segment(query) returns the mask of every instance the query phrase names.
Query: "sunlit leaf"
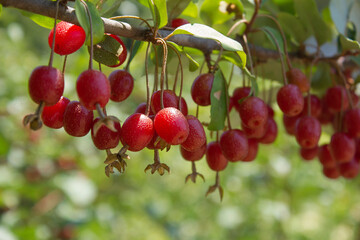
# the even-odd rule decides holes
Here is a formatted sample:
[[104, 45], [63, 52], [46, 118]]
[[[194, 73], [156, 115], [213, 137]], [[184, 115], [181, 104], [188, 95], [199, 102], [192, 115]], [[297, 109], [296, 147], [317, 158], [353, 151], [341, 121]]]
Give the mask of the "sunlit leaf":
[[214, 79], [212, 88], [211, 93], [211, 109], [210, 111], [211, 117], [208, 129], [212, 131], [220, 130], [224, 129], [225, 125], [226, 113], [227, 113], [226, 108], [227, 110], [226, 101], [226, 81], [223, 74], [221, 70], [219, 69], [214, 75]]
[[222, 56], [222, 60], [228, 61], [234, 64], [242, 69], [243, 68], [246, 66], [246, 54], [243, 52], [239, 51], [237, 52], [223, 52]]
[[318, 10], [314, 0], [294, 0], [294, 6], [298, 15], [300, 19], [311, 33], [314, 35], [319, 45], [321, 45], [326, 42], [331, 40], [332, 38], [332, 30], [322, 18]]
[[229, 4], [234, 4], [236, 7], [238, 12], [237, 14], [241, 16], [241, 15], [243, 11], [243, 6], [240, 0], [205, 0], [201, 7], [200, 11], [200, 15], [203, 20], [209, 25], [220, 24], [224, 23], [232, 18], [234, 18], [235, 15], [227, 11], [227, 8]]
[[192, 0], [168, 0], [167, 3], [167, 9], [168, 19], [170, 20], [174, 19], [180, 15], [187, 7], [191, 1]]
[[[47, 17], [42, 15], [36, 14], [30, 12], [24, 11], [22, 11], [22, 13], [23, 15], [28, 17], [34, 22], [40, 26], [49, 29], [53, 29], [54, 25], [54, 18]], [[1, 6], [0, 8], [0, 13], [1, 11]], [[60, 22], [60, 20], [56, 21], [59, 22]]]
[[240, 43], [228, 37], [227, 37], [214, 29], [208, 26], [202, 24], [198, 24], [196, 23], [194, 24], [186, 24], [179, 27], [175, 29], [172, 35], [183, 34], [188, 34], [193, 35], [200, 38], [204, 38], [216, 40], [220, 43], [225, 50], [234, 51], [243, 51], [243, 49]]
[[155, 25], [157, 28], [161, 28], [168, 24], [168, 18], [166, 4], [166, 0], [148, 0], [148, 5], [151, 11]]
[[[102, 41], [104, 37], [104, 25], [99, 13], [94, 4], [90, 2], [86, 2], [87, 5], [90, 13], [92, 26], [93, 38], [93, 43], [94, 45]], [[90, 46], [90, 24], [89, 17], [86, 10], [84, 5], [82, 4], [80, 0], [76, 0], [75, 3], [75, 12], [80, 24], [83, 28], [85, 31], [87, 35], [86, 44]]]
[[360, 43], [358, 41], [349, 39], [350, 38], [346, 38], [344, 35], [340, 34], [340, 39], [339, 37], [340, 44], [342, 51], [343, 51], [360, 50]]
[[195, 5], [193, 1], [191, 1], [182, 13], [182, 15], [191, 17], [193, 18], [197, 18], [198, 16], [198, 8], [196, 4]]

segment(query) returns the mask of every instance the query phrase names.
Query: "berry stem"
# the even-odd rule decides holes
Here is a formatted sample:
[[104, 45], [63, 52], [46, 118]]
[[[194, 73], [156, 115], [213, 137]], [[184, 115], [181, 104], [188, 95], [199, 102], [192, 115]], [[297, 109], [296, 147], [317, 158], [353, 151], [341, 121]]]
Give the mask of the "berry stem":
[[247, 23], [249, 22], [245, 19], [242, 19], [238, 21], [231, 26], [233, 27], [231, 27], [226, 35], [226, 36], [230, 36], [232, 33], [236, 28], [238, 26], [243, 23]]
[[247, 26], [244, 33], [244, 36], [250, 31], [251, 27], [255, 21], [259, 11], [261, 3], [261, 0], [256, 0], [254, 1], [255, 3], [255, 7], [254, 12], [250, 20], [247, 24]]
[[146, 106], [145, 115], [148, 116], [150, 111], [150, 106], [151, 102], [150, 95], [149, 85], [148, 68], [148, 57], [150, 46], [151, 43], [149, 42], [146, 50], [145, 65], [145, 69], [146, 85], [147, 96]]
[[281, 64], [282, 68], [282, 73], [283, 77], [284, 85], [287, 85], [288, 84], [286, 76], [285, 66], [282, 54], [281, 53], [280, 47], [278, 42], [274, 35], [269, 30], [265, 28], [261, 28], [261, 30], [265, 32], [272, 38], [275, 43], [277, 50], [279, 54]]
[[81, 2], [84, 6], [87, 13], [89, 19], [90, 31], [90, 54], [89, 65], [89, 69], [93, 69], [93, 62], [92, 64], [93, 56], [93, 33], [92, 18], [89, 10], [87, 4], [83, 1], [85, 0], [81, 0]]
[[104, 112], [101, 108], [100, 104], [98, 103], [95, 104], [96, 108], [96, 109], [101, 119], [105, 119], [106, 117], [105, 113]]
[[[181, 110], [181, 100], [183, 88], [183, 68], [180, 54], [179, 53], [172, 45], [168, 45], [176, 54], [178, 58], [179, 63], [178, 68], [180, 68], [181, 77], [180, 80], [180, 86], [179, 97], [179, 101], [178, 105], [180, 112]], [[175, 85], [176, 81], [174, 84], [174, 89], [175, 89]], [[176, 75], [177, 77], [177, 72]], [[173, 91], [175, 92], [175, 90]]]
[[250, 71], [253, 75], [254, 71], [254, 70], [252, 58], [250, 50], [248, 43], [247, 36], [245, 33], [243, 36], [242, 35], [244, 41], [247, 54], [249, 62], [250, 67]]
[[229, 89], [229, 85], [227, 84], [225, 79], [224, 78], [225, 91], [226, 105], [226, 109], [227, 119], [228, 127], [231, 131], [232, 130], [230, 116], [229, 105], [229, 101], [230, 99], [228, 89]]
[[52, 67], [53, 63], [54, 52], [55, 44], [56, 31], [58, 15], [59, 6], [60, 0], [57, 0], [56, 5], [56, 10], [54, 22], [54, 34], [53, 34], [51, 50], [49, 62], [48, 66], [51, 67]]
[[154, 54], [155, 58], [155, 64], [154, 79], [154, 86], [152, 94], [153, 93], [156, 91], [157, 91], [158, 87], [158, 79], [159, 81], [158, 76], [158, 53], [155, 45], [153, 45]]
[[129, 70], [128, 70], [130, 65], [131, 59], [135, 42], [135, 40], [132, 40], [132, 42], [129, 52], [129, 57], [126, 65], [124, 69], [125, 71], [129, 72]]
[[340, 67], [340, 65], [336, 62], [334, 62], [333, 65], [335, 66], [336, 70], [338, 73], [343, 82], [346, 93], [350, 106], [351, 109], [355, 108], [354, 107], [354, 105], [348, 88], [347, 87], [346, 78], [343, 72]]
[[287, 64], [289, 69], [291, 70], [292, 69], [292, 65], [290, 59], [287, 48], [287, 43], [285, 35], [282, 28], [277, 20], [273, 16], [265, 14], [258, 14], [257, 18], [258, 17], [265, 17], [270, 19], [274, 21], [277, 26], [279, 30], [284, 43], [284, 51], [286, 59]]
[[67, 59], [68, 55], [65, 55], [64, 58], [62, 72], [63, 76], [64, 75], [66, 67]]
[[164, 89], [164, 79], [166, 72], [166, 66], [167, 62], [168, 50], [167, 45], [164, 39], [158, 38], [159, 42], [162, 44], [164, 53], [163, 52], [163, 57], [162, 70], [160, 79], [161, 97], [161, 109], [165, 108], [164, 107], [164, 101], [163, 97]]
[[178, 64], [176, 71], [175, 77], [173, 85], [173, 92], [177, 91], [176, 90], [176, 87], [178, 78], [178, 74], [180, 70], [180, 68]]

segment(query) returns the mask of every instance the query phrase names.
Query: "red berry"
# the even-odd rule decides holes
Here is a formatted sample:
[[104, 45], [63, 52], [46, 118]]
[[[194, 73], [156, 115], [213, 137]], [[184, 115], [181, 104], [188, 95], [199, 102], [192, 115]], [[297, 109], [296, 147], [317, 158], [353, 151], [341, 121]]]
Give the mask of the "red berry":
[[199, 148], [194, 150], [195, 151], [188, 151], [181, 146], [180, 147], [180, 151], [182, 156], [185, 160], [192, 161], [197, 161], [201, 159], [205, 155], [207, 147], [207, 146], [206, 142], [204, 145]]
[[[186, 116], [188, 115], [188, 107], [186, 102], [184, 98], [182, 96], [181, 98], [181, 111], [185, 117]], [[179, 104], [179, 97], [177, 97], [178, 101]]]
[[268, 117], [270, 118], [274, 118], [275, 113], [274, 112], [273, 108], [269, 105], [267, 105], [268, 111]]
[[318, 153], [319, 147], [317, 146], [313, 148], [301, 148], [300, 150], [300, 154], [303, 159], [307, 161], [313, 160], [314, 158], [318, 156]]
[[237, 129], [232, 129], [234, 130], [228, 130], [224, 132], [221, 136], [220, 141], [220, 146], [223, 154], [226, 158], [228, 160], [232, 162], [240, 161], [244, 159], [248, 154], [249, 148], [248, 144], [248, 140], [245, 135], [242, 131]]
[[310, 87], [310, 83], [306, 76], [301, 70], [296, 68], [293, 68], [286, 72], [286, 77], [287, 77], [290, 84], [293, 84], [298, 86], [300, 90], [300, 91], [304, 93], [309, 91]]
[[206, 135], [203, 126], [199, 120], [195, 117], [191, 115], [187, 115], [186, 118], [188, 123], [189, 129], [189, 134], [186, 140], [182, 143], [181, 144], [182, 147], [188, 151], [194, 151], [202, 146], [206, 143]]
[[359, 162], [358, 162], [354, 159], [351, 160], [351, 161], [339, 164], [339, 169], [340, 173], [344, 178], [351, 179], [355, 178], [359, 173], [360, 167]]
[[304, 105], [304, 100], [302, 94], [300, 90], [296, 85], [292, 84], [288, 84], [280, 88], [277, 94], [277, 102], [279, 107], [284, 114], [288, 116], [295, 116], [301, 113], [303, 109]]
[[335, 113], [342, 111], [340, 110], [345, 110], [348, 108], [349, 104], [348, 99], [346, 95], [346, 91], [344, 87], [340, 86], [336, 86], [334, 87], [328, 88], [324, 97], [324, 100], [330, 111], [330, 112]]
[[346, 112], [344, 116], [344, 126], [346, 131], [348, 135], [354, 138], [356, 138], [360, 137], [360, 109], [358, 108], [354, 108], [356, 109], [351, 109]]
[[[143, 102], [142, 104], [141, 102], [135, 110], [134, 113], [141, 113], [145, 114], [146, 110], [146, 102]], [[150, 107], [149, 115], [154, 115], [154, 114], [151, 109]]]
[[206, 154], [206, 158], [209, 168], [215, 171], [221, 171], [225, 169], [228, 163], [228, 161], [223, 154], [219, 143], [217, 142], [212, 142], [207, 145]]
[[272, 118], [268, 118], [267, 123], [266, 125], [265, 123], [266, 129], [265, 127], [265, 132], [262, 138], [258, 139], [258, 142], [264, 144], [269, 144], [273, 143], [276, 139], [278, 131], [277, 125], [274, 119]]
[[339, 163], [348, 162], [354, 157], [356, 149], [355, 141], [344, 133], [337, 132], [332, 135], [330, 143], [330, 151], [335, 160]]
[[103, 109], [109, 100], [111, 91], [110, 87], [110, 83], [106, 76], [102, 72], [95, 70], [90, 69], [81, 73], [77, 80], [77, 86], [76, 84], [77, 93], [81, 103], [90, 110], [96, 110], [96, 104], [99, 104]]
[[63, 125], [63, 118], [65, 110], [70, 101], [68, 98], [62, 96], [58, 102], [54, 105], [50, 106], [45, 106], [42, 112], [42, 116], [41, 116], [43, 123], [47, 126], [51, 128], [57, 129], [62, 127]]
[[[56, 29], [54, 52], [60, 55], [68, 55], [76, 51], [84, 44], [86, 37], [86, 36], [85, 32], [82, 27], [63, 21], [62, 21], [57, 24]], [[55, 29], [52, 29], [48, 37], [48, 42], [51, 49], [52, 46], [54, 30]]]
[[[315, 95], [310, 94], [310, 115], [316, 118], [318, 118], [321, 114], [322, 108], [321, 104], [321, 100]], [[304, 116], [308, 115], [308, 96], [305, 96], [304, 99], [304, 107], [302, 113], [303, 117]]]
[[243, 122], [241, 122], [241, 127], [243, 131], [249, 140], [251, 138], [255, 139], [259, 139], [263, 137], [264, 136], [267, 129], [267, 124], [262, 125], [256, 128], [250, 128], [246, 126], [245, 126]]
[[85, 136], [90, 130], [92, 126], [93, 120], [93, 112], [84, 107], [80, 102], [76, 101], [71, 101], [67, 106], [64, 113], [63, 122], [63, 126], [65, 130], [69, 135], [77, 137]]
[[258, 141], [255, 139], [248, 139], [248, 144], [249, 150], [247, 156], [242, 160], [240, 161], [246, 162], [250, 162], [254, 160], [255, 160], [256, 157], [258, 152]]
[[287, 133], [290, 135], [294, 135], [295, 133], [295, 128], [297, 120], [301, 117], [299, 115], [291, 117], [286, 115], [283, 115], [283, 124]]
[[321, 113], [319, 117], [318, 118], [320, 122], [320, 123], [324, 125], [332, 122], [334, 118], [334, 114], [330, 112], [330, 111], [324, 100], [324, 98], [321, 102]]
[[240, 106], [240, 117], [245, 126], [249, 128], [257, 128], [264, 125], [267, 121], [268, 117], [268, 111], [267, 106], [262, 99], [252, 96], [243, 101]]
[[124, 70], [115, 70], [109, 75], [109, 79], [111, 91], [111, 95], [110, 98], [112, 101], [119, 102], [123, 101], [128, 98], [132, 91], [133, 90], [134, 82], [133, 78], [130, 73]]
[[117, 67], [124, 63], [125, 59], [126, 61], [127, 54], [127, 50], [125, 45], [121, 39], [117, 35], [109, 34], [109, 36], [110, 36], [120, 43], [122, 47], [122, 51], [120, 55], [119, 56], [119, 63], [115, 65], [111, 66], [108, 67]]
[[251, 92], [251, 88], [249, 87], [239, 87], [235, 89], [234, 88], [233, 94], [231, 98], [233, 102], [235, 108], [239, 113], [240, 111], [240, 105], [239, 101], [249, 96], [250, 92]]
[[[164, 108], [170, 107], [177, 108], [178, 108], [178, 98], [174, 92], [170, 90], [164, 90], [163, 93], [163, 102]], [[161, 90], [157, 90], [159, 91], [154, 92], [151, 98], [151, 108], [154, 113], [156, 113], [160, 111], [162, 109], [161, 104]]]
[[330, 152], [329, 145], [330, 144], [327, 144], [320, 146], [318, 150], [318, 157], [320, 162], [323, 166], [325, 168], [336, 168], [337, 164], [335, 159], [333, 157]]
[[299, 118], [297, 122], [296, 121], [295, 132], [295, 136], [298, 143], [302, 148], [312, 148], [316, 147], [320, 138], [321, 134], [321, 125], [319, 121], [315, 118], [310, 116], [306, 116]]
[[64, 78], [62, 73], [57, 69], [52, 67], [46, 66], [39, 66], [33, 70], [29, 79], [29, 86], [28, 84], [30, 96], [35, 103], [40, 104], [41, 101], [45, 102], [45, 106], [51, 106], [57, 103], [60, 99], [63, 94], [64, 88]]
[[145, 115], [141, 113], [134, 113], [128, 117], [125, 121], [122, 126], [121, 133], [121, 140], [124, 145], [128, 145], [128, 150], [136, 152], [141, 150], [145, 148], [150, 142], [154, 135], [154, 125], [152, 119]]
[[186, 24], [190, 23], [190, 22], [184, 19], [180, 18], [176, 18], [171, 21], [171, 26], [172, 28], [176, 28]]
[[154, 124], [157, 134], [169, 144], [173, 145], [177, 145], [183, 143], [187, 138], [189, 134], [189, 125], [184, 115], [177, 109], [172, 107], [168, 107], [161, 110], [155, 115]]
[[207, 74], [202, 74], [197, 77], [194, 81], [192, 85], [191, 92], [192, 98], [195, 103], [201, 106], [207, 106], [211, 104], [210, 96], [214, 78], [214, 75], [211, 73], [205, 73]]
[[340, 177], [340, 173], [338, 169], [336, 167], [332, 168], [327, 168], [323, 167], [323, 172], [324, 176], [325, 176], [330, 179], [336, 179]]
[[94, 124], [100, 120], [99, 116], [98, 118], [94, 119], [93, 123], [93, 127], [91, 129], [91, 136], [94, 144], [97, 148], [101, 150], [114, 148], [118, 145], [120, 138], [121, 131], [121, 127], [120, 122], [114, 121], [114, 124], [117, 131], [115, 132], [111, 130], [107, 127], [104, 125], [99, 128], [95, 136], [94, 133], [94, 129], [93, 131]]

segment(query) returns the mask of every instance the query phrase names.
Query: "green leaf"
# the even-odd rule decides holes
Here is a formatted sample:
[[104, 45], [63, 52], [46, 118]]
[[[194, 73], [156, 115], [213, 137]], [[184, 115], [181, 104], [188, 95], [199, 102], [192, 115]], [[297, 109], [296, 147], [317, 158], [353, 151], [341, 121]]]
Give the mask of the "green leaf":
[[[103, 41], [95, 45], [94, 46], [94, 60], [102, 64], [109, 66], [114, 66], [119, 64], [119, 57], [122, 52], [123, 52], [123, 48], [121, 44], [116, 40], [112, 37], [108, 35], [105, 35], [105, 37]], [[90, 51], [90, 47], [88, 47], [89, 52]]]
[[242, 69], [245, 68], [246, 64], [246, 54], [243, 52], [240, 51], [236, 52], [223, 52], [222, 57], [221, 55], [221, 60], [229, 61], [237, 66]]
[[[30, 18], [31, 20], [40, 26], [49, 29], [53, 29], [54, 25], [54, 18], [47, 17], [42, 15], [36, 14], [30, 12], [24, 11], [22, 11], [22, 15], [23, 15]], [[56, 21], [59, 22], [60, 22], [60, 20]]]
[[128, 59], [129, 63], [130, 63], [136, 55], [136, 54], [140, 48], [140, 47], [142, 43], [142, 41], [139, 41], [135, 40], [132, 47], [131, 53], [129, 57], [129, 61]]
[[261, 28], [265, 34], [272, 43], [275, 48], [277, 49], [276, 42], [275, 42], [276, 40], [278, 44], [280, 49], [281, 53], [284, 54], [284, 45], [283, 40], [280, 33], [276, 30], [270, 27], [263, 27]]
[[[93, 43], [94, 45], [102, 41], [104, 37], [104, 25], [99, 13], [94, 4], [90, 2], [86, 2], [87, 5], [90, 13], [92, 25], [93, 35]], [[76, 0], [75, 3], [75, 9], [76, 15], [80, 24], [86, 33], [87, 35], [86, 44], [90, 46], [90, 24], [89, 17], [86, 10], [84, 5], [82, 4], [80, 0]]]
[[173, 18], [174, 19], [180, 15], [187, 7], [191, 1], [192, 0], [168, 0], [167, 3], [167, 12], [169, 20], [170, 22]]
[[315, 89], [316, 90], [321, 90], [326, 89], [332, 86], [333, 83], [332, 82], [330, 72], [331, 74], [331, 69], [328, 63], [319, 63], [317, 66], [316, 72], [313, 75], [311, 79], [311, 87]]
[[222, 46], [225, 50], [234, 51], [243, 51], [243, 49], [240, 43], [228, 37], [227, 37], [214, 29], [208, 26], [202, 24], [198, 24], [196, 23], [194, 24], [186, 24], [179, 27], [175, 29], [173, 33], [170, 35], [184, 34], [188, 34], [201, 38], [212, 39], [218, 41]]
[[187, 58], [188, 58], [189, 62], [189, 70], [192, 72], [196, 71], [199, 67], [199, 63], [195, 60], [186, 52], [185, 52], [184, 48], [181, 48], [180, 46], [173, 42], [169, 41], [166, 42], [171, 45], [175, 48], [176, 48], [177, 51], [181, 53], [184, 53]]
[[164, 27], [168, 22], [168, 18], [166, 4], [166, 0], [148, 0], [148, 4], [152, 14], [155, 25], [155, 27], [160, 28]]
[[122, 0], [110, 0], [103, 2], [100, 6], [100, 8], [98, 8], [101, 16], [105, 17], [109, 17], [113, 16], [113, 15], [119, 8], [122, 2]]
[[326, 42], [331, 40], [332, 38], [332, 30], [322, 18], [318, 11], [316, 4], [314, 0], [294, 0], [294, 5], [297, 13], [300, 19], [304, 24], [307, 28], [307, 30], [311, 32], [315, 37], [319, 45], [321, 45]]
[[354, 1], [355, 0], [344, 0], [340, 1], [336, 0], [330, 0], [329, 8], [331, 16], [332, 19], [339, 33], [344, 34], [344, 36], [346, 32], [346, 28], [348, 21], [349, 14]]
[[254, 96], [258, 96], [259, 90], [258, 83], [257, 85], [256, 77], [250, 73], [250, 71], [246, 68], [243, 69], [243, 70], [245, 74], [249, 77], [251, 86], [251, 90], [250, 94], [254, 93]]
[[227, 7], [230, 3], [235, 5], [237, 9], [237, 13], [236, 14], [241, 16], [243, 11], [243, 6], [240, 0], [205, 0], [201, 7], [200, 12], [201, 19], [204, 20], [205, 23], [209, 25], [220, 24], [224, 23], [234, 17], [234, 14], [230, 13], [227, 11]]
[[210, 123], [208, 127], [209, 130], [213, 131], [220, 130], [224, 129], [225, 125], [225, 121], [227, 112], [226, 99], [226, 81], [223, 74], [221, 70], [219, 69], [214, 75], [214, 79], [212, 88], [211, 93], [211, 108], [210, 112], [211, 116]]
[[189, 3], [187, 7], [182, 13], [182, 15], [194, 18], [197, 18], [198, 16], [198, 8], [196, 4], [195, 5], [193, 1]]
[[282, 12], [278, 14], [278, 20], [283, 29], [286, 34], [290, 35], [292, 39], [293, 39], [299, 44], [303, 43], [309, 36], [306, 31], [301, 21], [296, 17], [288, 13]]
[[1, 17], [2, 9], [2, 5], [0, 3], [0, 15]]
[[343, 52], [347, 51], [356, 50], [360, 50], [360, 43], [358, 41], [349, 39], [350, 38], [346, 38], [344, 35], [340, 34], [340, 38], [339, 39], [341, 48]]

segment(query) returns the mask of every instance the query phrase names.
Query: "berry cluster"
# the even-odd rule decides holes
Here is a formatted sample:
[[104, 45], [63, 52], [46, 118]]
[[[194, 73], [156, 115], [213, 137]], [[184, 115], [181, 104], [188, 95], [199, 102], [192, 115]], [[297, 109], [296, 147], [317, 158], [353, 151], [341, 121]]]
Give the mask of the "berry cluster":
[[[117, 117], [107, 115], [106, 106], [110, 100], [120, 102], [128, 98], [134, 88], [134, 81], [128, 70], [115, 70], [108, 77], [99, 70], [93, 70], [91, 63], [88, 70], [81, 73], [77, 80], [76, 89], [79, 101], [71, 101], [63, 96], [64, 86], [64, 73], [52, 66], [52, 59], [48, 66], [40, 66], [33, 71], [29, 80], [29, 93], [33, 101], [40, 105], [35, 113], [24, 117], [24, 125], [30, 124], [32, 130], [40, 129], [42, 123], [51, 128], [63, 128], [70, 136], [81, 137], [91, 132], [92, 141], [97, 148], [107, 152], [105, 172], [108, 177], [115, 169], [122, 173], [126, 167], [127, 151], [137, 152], [147, 148], [154, 151], [154, 163], [147, 166], [144, 171], [158, 172], [161, 176], [171, 169], [165, 164], [160, 162], [159, 151], [166, 149], [168, 152], [172, 145], [179, 145], [182, 157], [186, 160], [192, 162], [192, 173], [186, 177], [186, 181], [190, 179], [195, 182], [197, 176], [204, 177], [196, 171], [195, 162], [205, 157], [209, 168], [216, 172], [216, 183], [208, 189], [208, 194], [218, 189], [222, 199], [223, 190], [219, 182], [219, 173], [226, 168], [229, 162], [250, 162], [256, 159], [259, 144], [270, 144], [274, 142], [278, 133], [277, 124], [274, 119], [274, 112], [270, 104], [255, 95], [253, 89], [245, 85], [234, 89], [232, 96], [226, 95], [228, 122], [221, 135], [216, 131], [216, 141], [208, 142], [204, 126], [197, 116], [189, 115], [187, 103], [184, 98], [169, 89], [154, 90], [152, 96], [148, 96], [147, 102], [139, 105], [133, 114], [128, 117], [121, 125]], [[310, 82], [299, 69], [291, 68], [286, 74], [287, 80], [277, 93], [277, 103], [283, 114], [283, 123], [289, 135], [294, 135], [301, 148], [300, 153], [305, 160], [311, 160], [318, 156], [323, 168], [324, 175], [332, 179], [341, 176], [353, 179], [359, 172], [360, 155], [357, 151], [360, 141], [355, 139], [360, 138], [360, 109], [356, 107], [358, 99], [355, 94], [340, 85], [329, 88], [322, 99], [310, 93]], [[85, 42], [86, 34], [82, 28], [66, 22], [61, 22], [49, 33], [49, 44], [53, 51], [61, 55], [68, 55], [78, 50]], [[215, 66], [206, 73], [200, 74], [193, 82], [191, 89], [191, 96], [197, 107], [211, 105], [211, 93], [214, 81]], [[318, 146], [321, 133], [321, 125], [332, 122], [336, 131], [333, 135], [329, 144]], [[106, 35], [107, 40], [119, 42], [122, 52], [117, 56], [117, 63], [107, 65], [116, 68], [126, 60], [127, 51], [120, 38], [114, 35]], [[241, 122], [238, 128], [232, 128], [228, 114], [233, 108], [238, 112]], [[176, 27], [187, 22], [175, 19], [172, 24]], [[116, 154], [110, 151], [122, 143], [122, 147]]]

